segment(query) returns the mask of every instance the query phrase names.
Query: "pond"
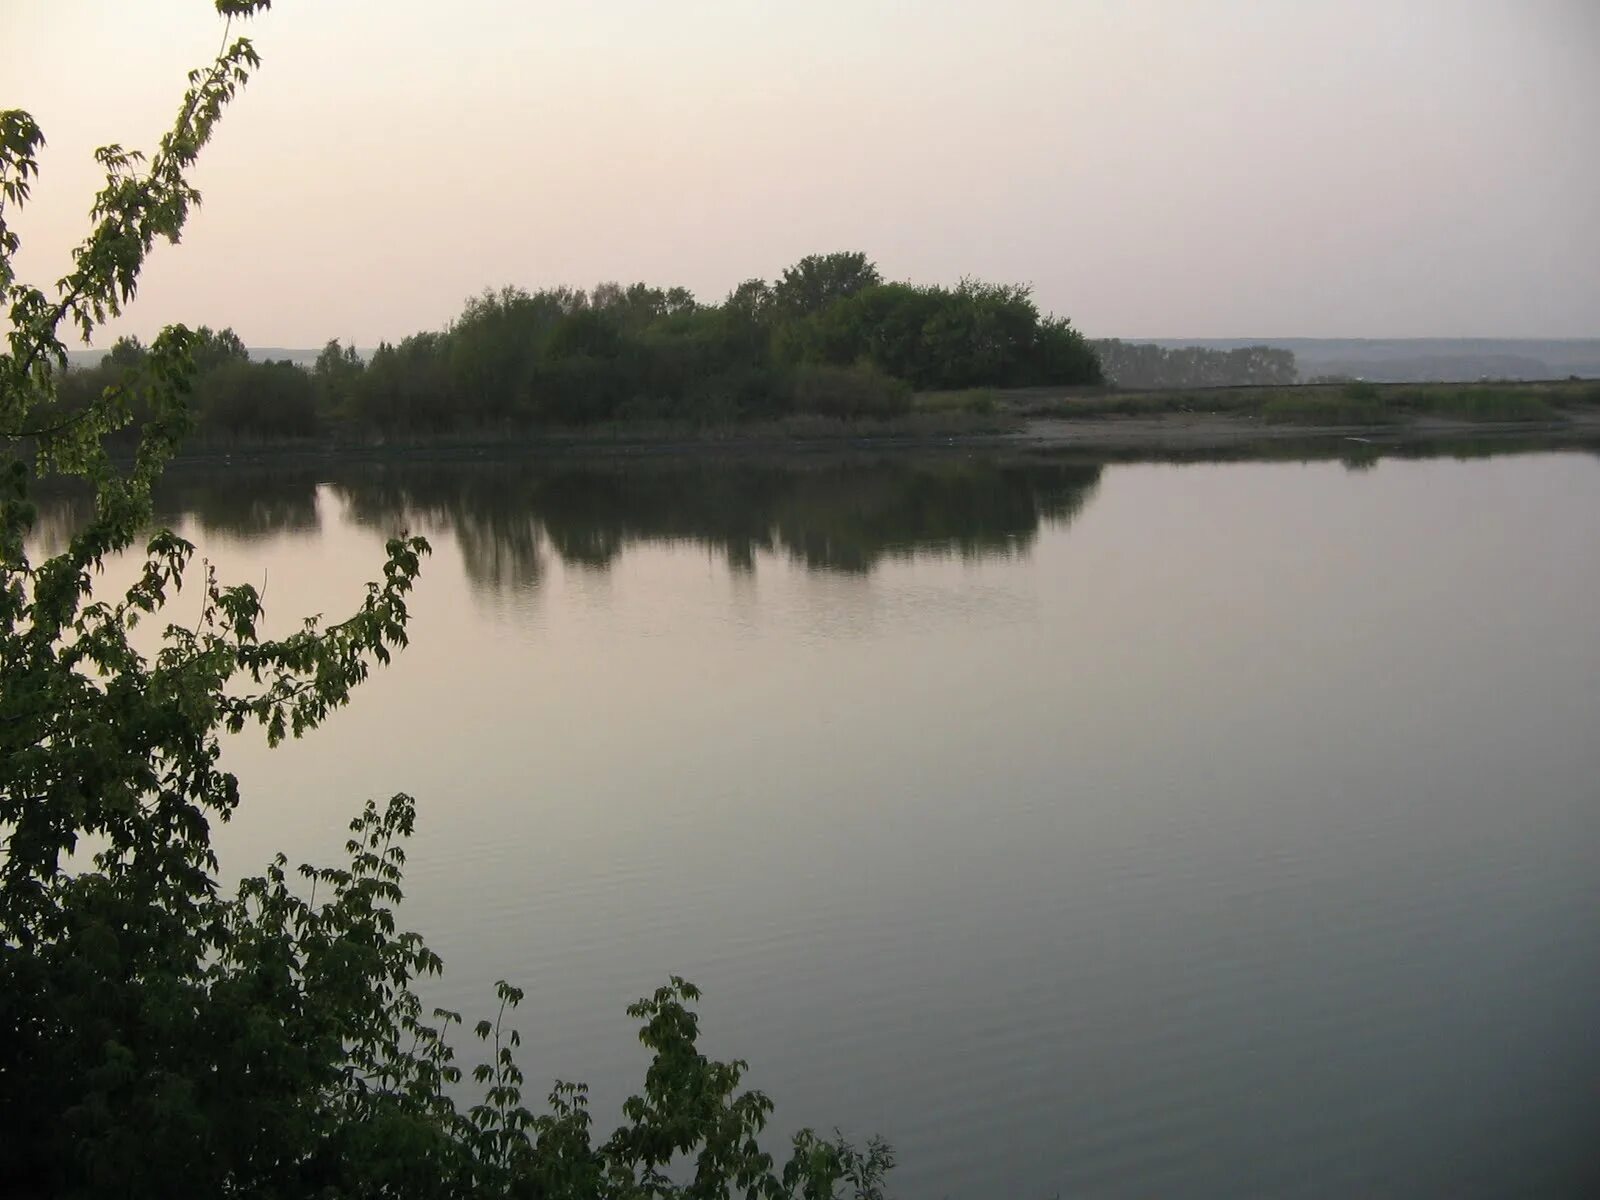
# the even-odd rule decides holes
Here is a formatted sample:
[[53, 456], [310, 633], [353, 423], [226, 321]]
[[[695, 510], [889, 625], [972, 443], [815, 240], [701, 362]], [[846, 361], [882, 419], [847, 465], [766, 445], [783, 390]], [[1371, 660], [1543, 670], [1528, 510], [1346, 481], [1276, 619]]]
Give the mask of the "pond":
[[[227, 872], [257, 871], [273, 851], [329, 863], [363, 799], [405, 790], [420, 802], [402, 915], [447, 961], [426, 999], [482, 1016], [501, 976], [525, 987], [523, 1064], [536, 1097], [556, 1078], [588, 1080], [603, 1130], [646, 1062], [623, 1007], [677, 973], [702, 986], [707, 1052], [750, 1060], [749, 1081], [775, 1098], [774, 1143], [799, 1124], [888, 1137], [900, 1154], [891, 1189], [901, 1197], [1597, 1195], [1600, 1125], [1600, 455], [1569, 452], [1493, 457], [1109, 464], [1041, 455], [819, 456], [792, 461], [539, 463], [452, 461], [184, 469], [162, 497], [167, 517], [233, 580], [260, 583], [278, 620], [352, 610], [395, 530], [426, 534], [434, 546], [413, 604], [412, 646], [314, 736], [271, 752], [247, 736], [227, 747], [246, 802], [218, 839]], [[47, 539], [71, 513], [46, 511]]]

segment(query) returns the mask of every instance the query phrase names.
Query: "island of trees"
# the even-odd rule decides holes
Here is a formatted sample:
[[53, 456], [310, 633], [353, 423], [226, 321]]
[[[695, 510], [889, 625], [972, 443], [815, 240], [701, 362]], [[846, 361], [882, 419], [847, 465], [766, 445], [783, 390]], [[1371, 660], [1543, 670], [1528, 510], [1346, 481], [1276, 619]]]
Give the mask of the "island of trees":
[[[200, 435], [223, 439], [260, 440], [336, 437], [386, 439], [592, 426], [608, 422], [676, 422], [710, 426], [804, 414], [843, 419], [897, 417], [911, 410], [914, 393], [985, 389], [1117, 387], [1152, 388], [1294, 383], [1297, 375], [1293, 353], [1260, 346], [1221, 350], [1086, 339], [1067, 319], [1041, 312], [1026, 286], [965, 279], [952, 287], [887, 281], [864, 252], [807, 255], [773, 280], [747, 279], [718, 303], [702, 303], [685, 288], [606, 282], [589, 288], [500, 289], [472, 297], [446, 329], [417, 333], [367, 354], [332, 339], [308, 366], [285, 360], [254, 361], [244, 341], [231, 329], [198, 330], [192, 403]], [[93, 368], [73, 371], [60, 381], [58, 407], [75, 412], [143, 367], [149, 349], [125, 337]]]
[[[844, 418], [893, 416], [909, 410], [913, 390], [1096, 384], [1103, 380], [1099, 362], [1087, 340], [1065, 319], [1041, 313], [1026, 287], [964, 280], [952, 288], [887, 282], [863, 252], [808, 255], [773, 281], [748, 279], [719, 303], [703, 304], [684, 288], [602, 283], [589, 290], [558, 286], [531, 292], [513, 287], [472, 297], [446, 330], [417, 333], [364, 357], [350, 346], [330, 340], [308, 372], [288, 362], [254, 362], [234, 331], [199, 331], [194, 403], [202, 432], [241, 437], [307, 437], [332, 432], [387, 436], [412, 436], [647, 419], [714, 423], [803, 412]], [[71, 410], [139, 366], [147, 350], [136, 339], [122, 339], [96, 369], [74, 372], [62, 384], [59, 402]]]

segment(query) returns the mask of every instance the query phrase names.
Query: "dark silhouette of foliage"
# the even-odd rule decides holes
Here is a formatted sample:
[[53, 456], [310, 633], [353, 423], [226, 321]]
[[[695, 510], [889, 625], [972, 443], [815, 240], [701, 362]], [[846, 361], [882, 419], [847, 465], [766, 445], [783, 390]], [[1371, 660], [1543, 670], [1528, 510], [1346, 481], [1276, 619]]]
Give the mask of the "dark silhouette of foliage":
[[[349, 357], [342, 359], [345, 373], [338, 381], [341, 391], [324, 399], [324, 383], [290, 362], [253, 362], [241, 338], [231, 329], [215, 331], [203, 326], [194, 332], [190, 360], [192, 375], [189, 417], [198, 432], [215, 439], [242, 440], [311, 438], [323, 431], [339, 400], [347, 401], [352, 388]], [[97, 367], [69, 371], [56, 381], [54, 403], [66, 412], [84, 411], [107, 389], [120, 389], [129, 398], [131, 421], [121, 429], [106, 431], [112, 443], [127, 446], [148, 408], [138, 400], [139, 388], [128, 386], [148, 363], [149, 351], [136, 339], [119, 339]], [[360, 356], [353, 356], [356, 369], [360, 367]]]
[[1067, 321], [1041, 316], [1026, 289], [965, 281], [953, 290], [881, 283], [877, 268], [860, 253], [808, 256], [773, 284], [751, 279], [740, 285], [721, 305], [701, 305], [684, 289], [603, 283], [590, 290], [559, 288], [530, 293], [514, 287], [473, 297], [449, 329], [380, 348], [362, 376], [352, 376], [356, 397], [347, 407], [357, 427], [398, 434], [640, 419], [723, 421], [805, 412], [844, 417], [896, 415], [909, 407], [909, 388], [1097, 382], [1101, 376], [1093, 352]]
[[883, 281], [878, 268], [860, 251], [805, 256], [792, 267], [786, 268], [772, 288], [772, 299], [777, 308], [789, 317], [806, 317], [820, 313], [839, 301], [848, 299]]
[[215, 332], [205, 325], [196, 329], [196, 339], [191, 355], [194, 369], [197, 374], [203, 375], [229, 364], [250, 362], [248, 350], [241, 338], [229, 327]]
[[[448, 328], [379, 345], [369, 361], [337, 341], [328, 342], [302, 380], [282, 364], [254, 363], [234, 330], [198, 330], [194, 349], [197, 430], [204, 437], [234, 441], [326, 435], [416, 437], [640, 420], [673, 420], [704, 424], [808, 413], [848, 419], [894, 416], [908, 411], [910, 390], [1099, 383], [1100, 368], [1090, 344], [1065, 320], [1041, 315], [1026, 288], [965, 280], [954, 289], [882, 283], [877, 268], [859, 252], [807, 256], [772, 284], [752, 278], [737, 287], [722, 304], [701, 305], [685, 288], [607, 282], [588, 290], [560, 287], [531, 292], [513, 286], [471, 297]], [[58, 382], [57, 393], [66, 407], [82, 407], [107, 387], [117, 388], [149, 355], [137, 341], [121, 340], [96, 368], [76, 371]]]
[[804, 364], [793, 372], [794, 406], [796, 410], [843, 418], [896, 416], [910, 410], [911, 387], [879, 368], [870, 361], [854, 366], [832, 366], [824, 364]]
[[1085, 341], [1063, 321], [1042, 318], [1026, 287], [985, 284], [967, 279], [954, 289], [896, 284], [875, 284], [831, 305], [791, 331], [788, 353], [802, 360], [841, 364], [864, 361], [919, 388], [938, 389], [1049, 384], [1084, 384], [1100, 382], [1098, 362]]
[[232, 359], [199, 376], [195, 389], [195, 406], [201, 426], [216, 435], [234, 438], [288, 439], [313, 437], [319, 430], [316, 389], [309, 373], [290, 362], [251, 363], [248, 359]]
[[354, 346], [343, 346], [336, 338], [327, 343], [317, 357], [312, 372], [315, 400], [319, 421], [336, 425], [345, 423], [352, 419], [356, 396], [365, 367], [364, 361]]
[[[85, 388], [68, 373], [63, 325], [86, 338], [130, 301], [156, 238], [176, 241], [197, 195], [187, 176], [225, 106], [258, 63], [248, 39], [228, 39], [212, 65], [194, 73], [175, 124], [149, 157], [112, 146], [97, 152], [107, 180], [92, 209], [93, 227], [53, 299], [14, 276], [18, 240], [5, 211], [26, 201], [43, 135], [26, 112], [0, 111], [0, 280], [11, 328], [0, 377], [0, 839], [0, 1123], [5, 1194], [29, 1197], [219, 1195], [270, 1197], [789, 1197], [878, 1196], [893, 1155], [876, 1140], [863, 1150], [801, 1130], [782, 1168], [756, 1142], [772, 1109], [762, 1093], [739, 1090], [745, 1066], [700, 1055], [694, 986], [678, 978], [629, 1009], [653, 1061], [612, 1135], [594, 1140], [583, 1086], [558, 1082], [539, 1112], [526, 1107], [509, 1016], [523, 993], [500, 982], [498, 1015], [471, 1031], [484, 1059], [470, 1073], [481, 1100], [457, 1107], [456, 1013], [424, 1009], [413, 984], [443, 966], [415, 933], [397, 931], [405, 840], [414, 832], [415, 804], [405, 795], [367, 807], [351, 826], [348, 866], [291, 870], [282, 855], [229, 896], [219, 887], [210, 829], [241, 803], [238, 781], [219, 766], [221, 733], [259, 725], [271, 745], [319, 726], [408, 639], [408, 598], [427, 544], [399, 535], [354, 613], [336, 624], [310, 617], [281, 639], [262, 636], [262, 597], [252, 585], [223, 585], [211, 566], [194, 579], [192, 546], [166, 529], [149, 534], [134, 583], [110, 600], [94, 592], [105, 559], [130, 550], [156, 514], [151, 492], [192, 424], [190, 389], [211, 420], [266, 434], [259, 413], [302, 414], [318, 392], [314, 377], [285, 364], [250, 364], [234, 336], [171, 326], [149, 344], [120, 343], [103, 386]], [[94, 494], [59, 552], [36, 561], [30, 450], [35, 471], [85, 480]], [[384, 348], [359, 375], [394, 390], [410, 420], [441, 422], [438, 392], [409, 390], [405, 368], [441, 362], [439, 334]], [[198, 622], [162, 624], [169, 603], [185, 585], [201, 599]], [[269, 0], [216, 0], [229, 18], [267, 9]], [[333, 349], [321, 377], [354, 376], [354, 364]], [[140, 623], [159, 629], [157, 650], [141, 650], [131, 635]], [[119, 463], [107, 445], [116, 436], [131, 452]]]

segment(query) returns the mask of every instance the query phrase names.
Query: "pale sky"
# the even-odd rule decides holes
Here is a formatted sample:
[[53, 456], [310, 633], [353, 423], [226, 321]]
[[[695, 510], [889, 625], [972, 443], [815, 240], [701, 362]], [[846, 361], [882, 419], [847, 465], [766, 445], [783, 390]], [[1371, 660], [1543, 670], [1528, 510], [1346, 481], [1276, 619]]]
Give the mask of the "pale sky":
[[[687, 286], [706, 301], [811, 252], [861, 248], [892, 278], [952, 283], [964, 274], [1033, 285], [1039, 302], [1094, 336], [1600, 336], [1600, 0], [806, 0], [607, 0], [284, 0], [247, 28], [265, 63], [223, 122], [196, 175], [206, 200], [179, 247], [158, 248], [132, 310], [110, 332], [149, 336], [168, 321], [230, 325], [252, 346], [315, 346], [333, 335], [365, 345], [445, 324], [483, 287], [643, 280]], [[91, 149], [107, 142], [148, 148], [172, 118], [187, 70], [215, 52], [222, 27], [207, 0], [0, 0], [0, 106], [30, 109], [49, 139], [33, 204], [19, 216], [24, 277], [53, 280], [63, 272], [96, 184]]]

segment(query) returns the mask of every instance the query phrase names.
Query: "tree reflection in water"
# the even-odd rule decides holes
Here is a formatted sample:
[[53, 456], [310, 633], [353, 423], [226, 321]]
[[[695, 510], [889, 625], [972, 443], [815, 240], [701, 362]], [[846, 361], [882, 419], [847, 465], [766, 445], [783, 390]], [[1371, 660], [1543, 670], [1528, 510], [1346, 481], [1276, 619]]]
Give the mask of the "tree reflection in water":
[[334, 484], [355, 520], [391, 529], [407, 524], [453, 532], [475, 586], [499, 590], [537, 585], [546, 549], [566, 564], [605, 570], [633, 544], [698, 544], [720, 555], [734, 572], [753, 572], [759, 554], [782, 554], [817, 571], [868, 573], [886, 557], [958, 556], [969, 559], [1026, 552], [1044, 522], [1068, 522], [1084, 507], [1099, 481], [1098, 465], [887, 461], [799, 465], [629, 464], [531, 469], [513, 464], [386, 466]]
[[313, 531], [319, 526], [318, 490], [325, 487], [342, 504], [348, 520], [387, 535], [402, 528], [455, 539], [474, 587], [499, 592], [537, 587], [551, 555], [564, 564], [606, 571], [630, 546], [647, 543], [694, 544], [719, 555], [736, 574], [753, 572], [759, 555], [781, 555], [812, 570], [866, 574], [886, 559], [954, 555], [969, 560], [1026, 553], [1044, 523], [1070, 523], [1090, 499], [1100, 479], [1100, 465], [1030, 460], [880, 458], [772, 463], [618, 461], [572, 465], [502, 461], [453, 462], [401, 460], [286, 469], [269, 466], [194, 467], [174, 472], [159, 501], [162, 521], [191, 518], [202, 532], [248, 539]]

